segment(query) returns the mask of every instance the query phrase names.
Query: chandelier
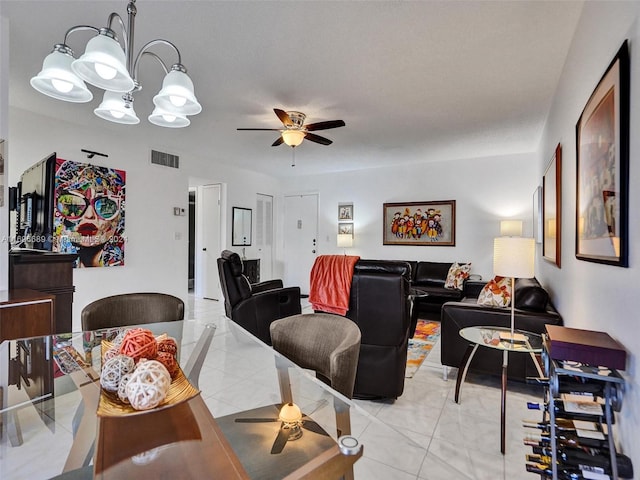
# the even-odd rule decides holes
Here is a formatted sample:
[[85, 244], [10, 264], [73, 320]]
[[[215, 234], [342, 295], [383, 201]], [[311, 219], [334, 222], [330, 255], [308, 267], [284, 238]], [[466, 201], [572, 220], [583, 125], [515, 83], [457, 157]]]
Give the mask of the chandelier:
[[[198, 114], [202, 109], [195, 96], [193, 84], [181, 62], [180, 52], [174, 44], [164, 39], [158, 39], [147, 42], [134, 57], [135, 18], [137, 11], [134, 0], [130, 0], [127, 6], [128, 24], [126, 29], [121, 17], [115, 11], [109, 15], [106, 27], [101, 28], [85, 25], [77, 25], [67, 30], [63, 43], [55, 45], [52, 52], [44, 59], [42, 69], [30, 82], [33, 88], [50, 97], [69, 102], [82, 103], [91, 101], [94, 97], [85, 82], [105, 90], [102, 102], [94, 111], [97, 116], [109, 121], [122, 124], [136, 124], [140, 122], [133, 108], [134, 94], [143, 88], [138, 79], [139, 60], [144, 56], [157, 60], [165, 72], [161, 90], [152, 98], [155, 107], [148, 120], [155, 125], [173, 128], [187, 127], [191, 122], [186, 116]], [[67, 41], [70, 34], [84, 30], [94, 31], [97, 35], [88, 41], [83, 55], [76, 59]], [[159, 44], [167, 45], [177, 53], [177, 61], [169, 69], [160, 57], [149, 50]], [[122, 29], [122, 46], [112, 27], [116, 19]]]

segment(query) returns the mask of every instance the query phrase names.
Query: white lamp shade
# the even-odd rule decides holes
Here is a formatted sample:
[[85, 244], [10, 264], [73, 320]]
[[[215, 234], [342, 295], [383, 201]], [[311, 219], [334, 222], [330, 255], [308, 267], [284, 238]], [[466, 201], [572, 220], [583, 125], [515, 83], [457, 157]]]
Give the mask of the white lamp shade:
[[156, 107], [152, 113], [148, 118], [150, 122], [158, 126], [170, 128], [182, 128], [190, 125], [190, 120], [186, 116], [178, 115], [177, 114], [165, 111], [158, 107]]
[[498, 276], [516, 278], [530, 278], [534, 277], [535, 246], [535, 240], [532, 238], [518, 237], [499, 237], [494, 239], [494, 274]]
[[338, 234], [337, 237], [337, 246], [341, 248], [345, 248], [352, 247], [353, 245], [353, 235], [349, 234]]
[[292, 147], [295, 147], [301, 144], [305, 137], [305, 133], [300, 130], [290, 129], [282, 131], [282, 137], [285, 144]]
[[93, 85], [103, 89], [115, 92], [131, 92], [134, 88], [134, 82], [127, 70], [125, 54], [119, 43], [114, 38], [101, 34], [92, 38], [87, 44], [84, 54], [78, 59], [73, 62], [71, 66], [73, 70], [80, 78]]
[[523, 224], [522, 220], [502, 220], [500, 223], [500, 236], [522, 236]]
[[39, 92], [56, 99], [78, 103], [83, 103], [91, 101], [93, 97], [92, 93], [86, 86], [82, 79], [72, 72], [71, 65], [74, 59], [71, 55], [58, 51], [54, 51], [44, 58], [42, 69], [39, 73], [30, 80], [31, 86]]
[[105, 92], [102, 103], [94, 111], [95, 114], [101, 118], [115, 123], [126, 124], [138, 124], [140, 121], [133, 108], [133, 103], [129, 103], [129, 106], [127, 107], [121, 93], [106, 91]]
[[164, 77], [162, 89], [153, 99], [154, 104], [165, 111], [175, 113], [182, 116], [197, 114], [201, 112], [202, 108], [195, 97], [193, 83], [187, 74], [178, 70], [172, 70]]

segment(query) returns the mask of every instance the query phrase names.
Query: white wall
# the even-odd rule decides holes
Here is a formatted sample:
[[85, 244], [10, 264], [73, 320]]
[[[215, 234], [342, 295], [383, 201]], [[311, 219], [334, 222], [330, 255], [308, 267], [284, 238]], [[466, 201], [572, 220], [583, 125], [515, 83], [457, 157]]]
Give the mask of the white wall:
[[[73, 328], [80, 329], [80, 312], [85, 305], [96, 299], [114, 294], [138, 291], [157, 291], [175, 295], [187, 301], [187, 280], [188, 216], [173, 216], [173, 206], [188, 209], [188, 184], [224, 183], [229, 194], [226, 203], [230, 212], [231, 205], [255, 207], [255, 198], [258, 191], [275, 195], [278, 181], [262, 175], [217, 165], [209, 159], [193, 158], [181, 154], [181, 169], [174, 169], [150, 164], [150, 149], [156, 146], [141, 144], [127, 127], [122, 127], [122, 134], [118, 136], [113, 130], [98, 131], [80, 128], [58, 119], [52, 119], [11, 107], [10, 114], [9, 136], [11, 141], [11, 173], [8, 184], [15, 185], [24, 170], [52, 152], [56, 152], [60, 158], [126, 170], [126, 224], [125, 267], [74, 269], [75, 292], [73, 311]], [[95, 157], [89, 161], [81, 151], [82, 147], [108, 154], [109, 158]], [[222, 246], [230, 245], [230, 214], [223, 219], [227, 223]], [[6, 277], [6, 266], [2, 272]]]
[[[499, 235], [499, 220], [506, 218], [515, 218], [524, 220], [524, 235], [532, 236], [532, 197], [537, 184], [537, 162], [534, 153], [500, 157], [478, 158], [447, 162], [426, 163], [394, 168], [384, 168], [296, 178], [294, 189], [282, 193], [319, 192], [320, 209], [318, 250], [320, 254], [344, 253], [336, 244], [338, 203], [354, 203], [354, 247], [347, 250], [347, 254], [358, 255], [364, 258], [472, 262], [472, 271], [490, 279], [493, 275], [493, 238]], [[382, 214], [384, 202], [456, 200], [456, 243], [455, 247], [435, 246], [386, 246], [382, 244], [383, 223]]]
[[9, 60], [9, 23], [7, 18], [3, 17], [0, 10], [0, 139], [5, 139], [5, 154], [4, 177], [0, 174], [2, 181], [0, 186], [3, 190], [5, 205], [0, 208], [0, 290], [4, 290], [8, 289], [8, 244], [7, 240], [9, 236], [8, 225], [8, 189], [7, 184], [8, 166], [6, 161], [9, 156], [8, 145], [8, 106]]
[[[640, 154], [640, 138], [637, 134], [640, 128], [640, 90], [640, 49], [639, 2], [586, 2], [573, 40], [541, 143], [538, 173], [540, 177], [558, 142], [562, 144], [563, 165], [562, 180], [562, 269], [543, 261], [539, 262], [539, 276], [550, 290], [555, 304], [569, 327], [606, 331], [621, 342], [629, 352], [628, 365], [625, 375], [628, 381], [619, 426], [624, 453], [631, 456], [637, 471], [640, 467], [640, 396], [640, 344], [637, 293], [640, 282], [640, 268], [638, 264], [640, 241], [640, 224], [637, 220], [640, 201], [640, 170], [637, 165]], [[581, 261], [575, 259], [576, 157], [575, 126], [590, 95], [624, 40], [629, 39], [631, 68], [629, 230], [629, 269]]]

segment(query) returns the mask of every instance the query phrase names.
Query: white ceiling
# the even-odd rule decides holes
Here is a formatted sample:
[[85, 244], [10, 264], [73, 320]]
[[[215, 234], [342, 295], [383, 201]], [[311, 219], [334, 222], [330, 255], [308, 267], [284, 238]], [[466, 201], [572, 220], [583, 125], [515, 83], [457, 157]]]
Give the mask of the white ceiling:
[[[135, 109], [142, 122], [136, 126], [121, 126], [100, 120], [91, 113], [103, 96], [96, 88], [91, 104], [68, 104], [43, 96], [29, 86], [29, 79], [40, 70], [42, 61], [56, 43], [61, 43], [68, 28], [81, 23], [105, 27], [109, 13], [116, 10], [126, 21], [126, 1], [24, 1], [2, 0], [2, 14], [10, 20], [10, 105], [79, 124], [106, 129], [122, 135], [136, 135], [155, 148], [281, 176], [528, 152], [535, 151], [583, 4], [579, 1], [223, 1], [137, 0], [135, 51], [152, 38], [167, 38], [179, 48], [203, 109], [187, 129], [163, 129], [145, 121], [152, 109], [151, 97], [161, 88], [162, 69], [156, 62], [142, 60], [139, 76], [144, 90], [135, 96]], [[281, 125], [272, 108], [305, 111], [308, 123], [343, 118], [347, 127], [317, 132], [335, 141], [328, 147], [306, 141], [296, 149], [296, 168], [290, 167], [292, 149], [286, 146], [270, 147], [278, 132], [237, 132], [236, 127], [277, 128]], [[71, 34], [69, 46], [81, 55], [90, 33]], [[154, 49], [170, 65], [176, 59], [167, 47]]]

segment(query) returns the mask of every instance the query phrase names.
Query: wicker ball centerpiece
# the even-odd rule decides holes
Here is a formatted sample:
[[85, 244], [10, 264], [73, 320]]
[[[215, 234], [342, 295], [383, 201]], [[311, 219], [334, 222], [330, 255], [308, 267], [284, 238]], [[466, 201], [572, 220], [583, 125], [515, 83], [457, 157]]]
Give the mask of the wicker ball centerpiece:
[[167, 370], [170, 374], [171, 378], [174, 379], [179, 371], [179, 366], [175, 356], [167, 352], [158, 352], [156, 360], [163, 364]]
[[146, 410], [154, 408], [160, 404], [165, 399], [171, 383], [171, 377], [168, 371], [164, 365], [156, 360], [140, 360], [136, 368], [130, 377], [126, 385], [126, 395], [132, 407], [137, 410]]
[[136, 363], [142, 358], [151, 359], [156, 358], [158, 345], [156, 340], [153, 334], [150, 330], [141, 328], [134, 328], [127, 331], [123, 338], [119, 348], [120, 353], [133, 358]]
[[100, 379], [101, 386], [106, 390], [110, 392], [117, 392], [121, 380], [123, 376], [134, 371], [135, 365], [133, 358], [120, 354], [106, 361], [102, 368]]
[[158, 352], [165, 352], [177, 357], [177, 345], [176, 340], [170, 337], [166, 337], [158, 341]]

